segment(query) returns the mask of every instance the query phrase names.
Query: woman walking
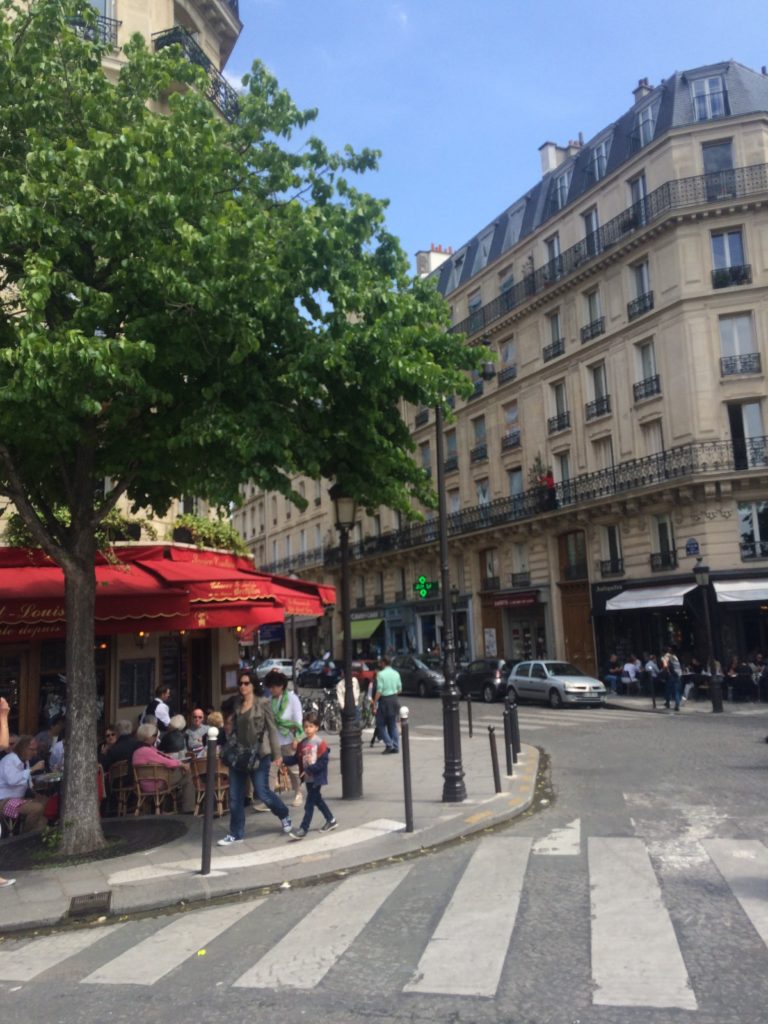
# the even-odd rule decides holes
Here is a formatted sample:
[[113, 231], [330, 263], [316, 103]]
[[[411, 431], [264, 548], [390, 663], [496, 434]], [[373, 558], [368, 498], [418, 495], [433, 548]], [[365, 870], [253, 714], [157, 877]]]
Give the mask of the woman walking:
[[253, 682], [249, 674], [242, 673], [238, 685], [239, 697], [235, 704], [232, 728], [239, 748], [252, 751], [257, 759], [253, 768], [242, 770], [231, 766], [229, 771], [230, 789], [230, 820], [229, 833], [218, 842], [218, 846], [227, 846], [243, 841], [245, 830], [245, 811], [246, 781], [250, 777], [255, 794], [281, 822], [282, 831], [287, 834], [291, 831], [292, 825], [288, 810], [279, 796], [270, 790], [268, 783], [270, 767], [273, 762], [279, 766], [282, 762], [280, 742], [269, 699], [256, 698]]

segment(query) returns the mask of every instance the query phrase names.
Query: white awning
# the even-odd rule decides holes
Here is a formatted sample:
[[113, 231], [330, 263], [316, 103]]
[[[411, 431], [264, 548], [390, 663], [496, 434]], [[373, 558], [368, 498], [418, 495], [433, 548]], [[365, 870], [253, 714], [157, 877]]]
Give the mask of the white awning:
[[621, 611], [635, 609], [682, 606], [684, 596], [696, 587], [696, 584], [686, 583], [687, 584], [664, 585], [626, 590], [609, 599], [606, 603], [606, 611]]
[[751, 579], [723, 582], [714, 582], [714, 586], [718, 602], [722, 603], [756, 601], [768, 601], [768, 579]]

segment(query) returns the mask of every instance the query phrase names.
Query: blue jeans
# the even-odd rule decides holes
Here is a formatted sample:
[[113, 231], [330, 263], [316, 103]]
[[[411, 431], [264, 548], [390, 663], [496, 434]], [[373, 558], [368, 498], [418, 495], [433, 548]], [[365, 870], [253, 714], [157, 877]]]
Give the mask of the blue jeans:
[[397, 720], [399, 712], [399, 700], [397, 696], [393, 695], [380, 698], [376, 709], [380, 712], [379, 729], [382, 740], [387, 748], [397, 750], [399, 749], [399, 737], [397, 725]]
[[[230, 822], [229, 833], [237, 839], [243, 839], [245, 834], [245, 805], [246, 783], [249, 773], [230, 768], [229, 776], [230, 790]], [[250, 775], [255, 795], [281, 820], [289, 817], [288, 809], [278, 795], [269, 789], [268, 782], [269, 770], [272, 760], [271, 756], [261, 757], [259, 765]]]
[[680, 702], [680, 679], [675, 672], [670, 672], [665, 685], [665, 702], [668, 706], [670, 701], [674, 701], [675, 708], [679, 710]]
[[313, 815], [314, 809], [317, 808], [323, 815], [326, 821], [329, 822], [333, 820], [333, 815], [326, 803], [321, 794], [321, 786], [308, 782], [306, 785], [307, 795], [304, 814], [301, 825], [303, 831], [308, 831]]

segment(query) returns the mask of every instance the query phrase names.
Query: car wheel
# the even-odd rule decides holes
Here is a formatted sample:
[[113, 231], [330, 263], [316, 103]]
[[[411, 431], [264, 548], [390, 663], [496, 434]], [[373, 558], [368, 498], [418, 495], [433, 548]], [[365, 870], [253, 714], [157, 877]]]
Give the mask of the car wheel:
[[426, 698], [429, 694], [428, 688], [426, 683], [424, 680], [420, 680], [417, 689], [417, 693], [420, 698]]
[[511, 703], [520, 704], [520, 699], [515, 688], [512, 685], [508, 686], [507, 695]]
[[562, 697], [558, 690], [552, 688], [549, 692], [549, 703], [550, 707], [557, 709], [561, 708], [563, 705]]
[[484, 686], [482, 693], [482, 698], [485, 703], [489, 704], [494, 702], [496, 698], [496, 691], [494, 686], [489, 683]]

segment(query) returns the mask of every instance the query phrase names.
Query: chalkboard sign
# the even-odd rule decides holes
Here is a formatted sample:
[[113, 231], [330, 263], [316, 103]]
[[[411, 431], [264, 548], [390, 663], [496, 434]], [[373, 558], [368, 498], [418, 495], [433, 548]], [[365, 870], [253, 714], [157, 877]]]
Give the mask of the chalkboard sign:
[[180, 637], [164, 636], [160, 638], [160, 676], [161, 682], [171, 688], [175, 696], [178, 696], [179, 673], [181, 648]]

